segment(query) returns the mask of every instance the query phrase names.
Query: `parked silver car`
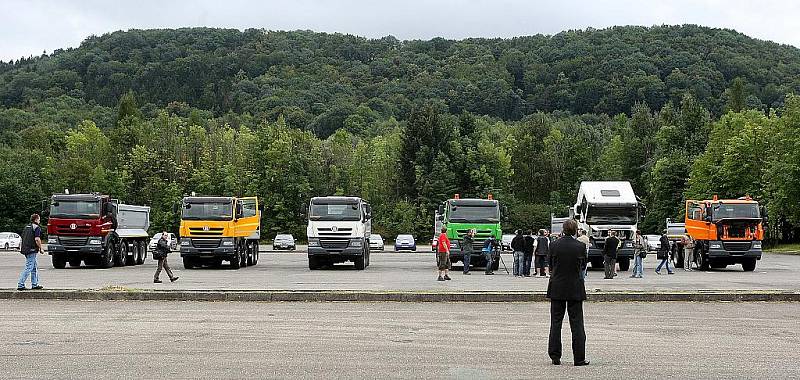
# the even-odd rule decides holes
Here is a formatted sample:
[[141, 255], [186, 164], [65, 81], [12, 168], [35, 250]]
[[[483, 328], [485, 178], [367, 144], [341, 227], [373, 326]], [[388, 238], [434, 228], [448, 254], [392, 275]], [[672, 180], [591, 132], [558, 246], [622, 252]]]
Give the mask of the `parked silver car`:
[[[148, 250], [152, 252], [155, 251], [156, 246], [163, 233], [160, 232], [153, 235], [148, 244]], [[178, 240], [176, 234], [172, 233], [168, 233], [169, 239], [169, 246], [171, 251], [177, 251], [178, 245]]]
[[371, 234], [369, 238], [370, 249], [372, 250], [379, 251], [383, 251], [384, 249], [384, 241], [381, 235], [377, 234]]
[[273, 242], [273, 250], [290, 250], [294, 251], [296, 248], [296, 243], [293, 235], [289, 234], [277, 234]]

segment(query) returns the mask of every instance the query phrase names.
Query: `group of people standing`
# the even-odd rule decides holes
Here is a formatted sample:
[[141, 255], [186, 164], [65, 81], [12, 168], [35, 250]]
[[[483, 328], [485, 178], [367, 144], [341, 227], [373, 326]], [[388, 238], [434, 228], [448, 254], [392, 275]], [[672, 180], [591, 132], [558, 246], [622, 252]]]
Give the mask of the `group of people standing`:
[[513, 252], [513, 273], [515, 277], [531, 277], [531, 266], [533, 263], [534, 273], [540, 277], [548, 277], [549, 267], [549, 259], [548, 261], [550, 240], [548, 231], [541, 228], [536, 236], [531, 229], [524, 235], [522, 230], [517, 230], [510, 244]]

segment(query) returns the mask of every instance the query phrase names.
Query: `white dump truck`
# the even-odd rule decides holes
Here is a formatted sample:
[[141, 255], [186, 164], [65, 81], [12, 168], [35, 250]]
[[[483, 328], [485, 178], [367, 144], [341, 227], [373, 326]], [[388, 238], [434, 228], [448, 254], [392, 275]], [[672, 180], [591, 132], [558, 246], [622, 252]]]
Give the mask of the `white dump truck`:
[[307, 228], [309, 269], [314, 270], [324, 266], [350, 261], [354, 263], [356, 269], [362, 270], [369, 266], [370, 251], [369, 240], [371, 233], [371, 209], [369, 204], [361, 198], [354, 197], [330, 196], [312, 198], [308, 208], [308, 224]]

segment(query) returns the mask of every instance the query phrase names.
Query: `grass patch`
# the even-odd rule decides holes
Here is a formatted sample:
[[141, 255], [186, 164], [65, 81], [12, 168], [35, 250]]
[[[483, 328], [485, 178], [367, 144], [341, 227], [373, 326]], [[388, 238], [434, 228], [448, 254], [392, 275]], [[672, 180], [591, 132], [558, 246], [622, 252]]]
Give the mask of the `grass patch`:
[[765, 250], [766, 253], [772, 253], [791, 254], [795, 254], [800, 255], [800, 243], [793, 244], [787, 244], [779, 245], [775, 247], [771, 248]]

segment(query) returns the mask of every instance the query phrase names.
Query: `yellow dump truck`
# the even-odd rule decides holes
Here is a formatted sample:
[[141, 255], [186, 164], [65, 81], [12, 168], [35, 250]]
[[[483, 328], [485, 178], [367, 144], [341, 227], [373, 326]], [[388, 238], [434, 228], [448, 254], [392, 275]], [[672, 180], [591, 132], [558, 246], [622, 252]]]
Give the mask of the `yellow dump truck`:
[[180, 244], [180, 253], [185, 268], [189, 269], [205, 265], [220, 266], [223, 261], [228, 261], [233, 269], [257, 264], [259, 256], [260, 222], [261, 216], [257, 197], [216, 197], [192, 196], [183, 198], [181, 203]]

